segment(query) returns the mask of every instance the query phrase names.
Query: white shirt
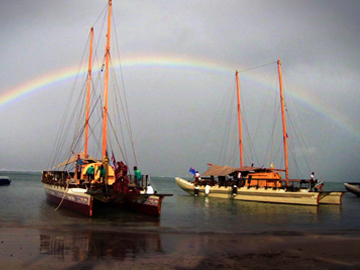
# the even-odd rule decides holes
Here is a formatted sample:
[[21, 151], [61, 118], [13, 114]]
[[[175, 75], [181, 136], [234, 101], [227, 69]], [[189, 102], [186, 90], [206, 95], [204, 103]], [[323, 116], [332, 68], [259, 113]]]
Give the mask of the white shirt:
[[147, 194], [154, 194], [154, 191], [152, 186], [150, 185], [148, 186], [147, 187]]

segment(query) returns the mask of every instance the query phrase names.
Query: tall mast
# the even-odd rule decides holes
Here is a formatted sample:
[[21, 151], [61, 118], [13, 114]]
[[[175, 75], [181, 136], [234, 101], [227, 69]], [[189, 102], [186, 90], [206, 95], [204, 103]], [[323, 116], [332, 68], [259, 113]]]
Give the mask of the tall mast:
[[105, 55], [106, 61], [104, 85], [104, 98], [103, 119], [103, 136], [102, 155], [104, 159], [106, 156], [107, 133], [107, 126], [108, 106], [108, 91], [109, 71], [109, 67], [110, 47], [110, 43], [111, 23], [111, 16], [112, 0], [109, 0], [108, 5], [108, 19], [107, 38], [106, 53]]
[[239, 141], [240, 159], [240, 167], [243, 167], [243, 154], [242, 137], [242, 133], [241, 116], [240, 99], [240, 95], [239, 78], [238, 71], [236, 71], [237, 92], [237, 103], [238, 115], [239, 137]]
[[84, 152], [85, 158], [87, 157], [88, 153], [88, 137], [89, 121], [90, 101], [90, 95], [92, 75], [91, 76], [92, 66], [92, 58], [93, 38], [93, 28], [92, 26], [90, 33], [90, 43], [89, 58], [88, 69], [87, 88], [87, 92], [86, 109], [86, 113], [85, 132], [85, 145]]
[[281, 64], [280, 60], [277, 61], [279, 77], [280, 96], [281, 108], [282, 116], [283, 136], [284, 151], [285, 161], [285, 170], [286, 178], [288, 181], [289, 177], [288, 164], [287, 143], [287, 136], [286, 127], [285, 114], [284, 101], [282, 85], [281, 65]]

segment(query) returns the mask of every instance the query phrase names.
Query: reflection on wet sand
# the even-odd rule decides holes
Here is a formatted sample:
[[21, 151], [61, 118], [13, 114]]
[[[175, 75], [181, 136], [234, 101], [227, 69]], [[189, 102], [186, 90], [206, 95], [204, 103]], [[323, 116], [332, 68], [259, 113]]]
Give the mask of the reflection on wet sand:
[[82, 261], [98, 259], [108, 259], [124, 261], [126, 258], [133, 259], [139, 256], [143, 257], [144, 256], [163, 253], [161, 242], [161, 235], [156, 233], [129, 233], [109, 231], [98, 231], [94, 230], [82, 231], [67, 231], [57, 232], [44, 230], [40, 230], [40, 254], [53, 256], [60, 260], [67, 261]]

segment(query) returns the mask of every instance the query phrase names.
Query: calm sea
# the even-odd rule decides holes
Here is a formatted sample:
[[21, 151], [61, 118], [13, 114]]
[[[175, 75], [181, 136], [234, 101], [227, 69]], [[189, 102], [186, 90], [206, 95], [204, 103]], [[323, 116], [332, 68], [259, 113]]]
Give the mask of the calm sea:
[[[164, 198], [162, 209], [162, 216], [158, 218], [151, 217], [140, 214], [106, 208], [99, 216], [89, 218], [61, 207], [55, 212], [56, 205], [48, 202], [41, 182], [41, 174], [37, 172], [10, 172], [0, 171], [0, 175], [8, 175], [12, 180], [12, 184], [8, 186], [0, 186], [0, 228], [18, 227], [35, 228], [81, 227], [88, 229], [104, 229], [137, 232], [179, 233], [183, 232], [210, 233], [236, 233], [240, 234], [277, 233], [301, 233], [305, 232], [324, 233], [345, 233], [359, 231], [360, 217], [359, 213], [360, 207], [360, 198], [350, 193], [346, 193], [343, 198], [343, 205], [297, 206], [238, 201], [223, 199], [190, 196], [179, 188], [172, 177], [152, 177], [151, 179], [156, 189], [161, 193], [170, 193], [174, 196]], [[328, 182], [324, 190], [341, 190], [345, 191], [343, 183], [334, 183]]]
[[[241, 239], [242, 235], [295, 235], [307, 233], [334, 234], [358, 234], [360, 221], [359, 209], [360, 199], [351, 194], [345, 194], [342, 206], [295, 206], [236, 201], [222, 199], [190, 196], [177, 187], [174, 178], [166, 177], [152, 177], [151, 179], [157, 190], [162, 193], [173, 193], [173, 197], [166, 197], [163, 202], [161, 219], [140, 214], [105, 208], [97, 217], [89, 218], [61, 207], [55, 212], [56, 205], [47, 202], [41, 180], [41, 173], [29, 172], [8, 172], [0, 171], [0, 175], [8, 175], [12, 180], [11, 186], [0, 186], [0, 261], [5, 260], [9, 269], [49, 269], [93, 269], [97, 265], [102, 263], [121, 266], [125, 261], [131, 264], [138, 263], [141, 270], [144, 258], [181, 258], [190, 252], [203, 252], [207, 257], [206, 248], [214, 232], [218, 238], [225, 234], [230, 235], [237, 234]], [[327, 190], [344, 190], [343, 183], [327, 183]]]

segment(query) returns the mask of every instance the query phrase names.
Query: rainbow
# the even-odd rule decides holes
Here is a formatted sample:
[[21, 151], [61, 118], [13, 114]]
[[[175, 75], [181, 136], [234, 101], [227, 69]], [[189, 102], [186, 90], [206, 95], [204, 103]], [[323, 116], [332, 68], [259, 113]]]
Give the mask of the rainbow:
[[[153, 68], [153, 67], [178, 69], [185, 70], [201, 71], [221, 73], [227, 76], [235, 72], [236, 67], [232, 67], [225, 63], [219, 63], [209, 59], [189, 57], [149, 56], [138, 55], [130, 57], [121, 61], [122, 68]], [[25, 98], [30, 95], [47, 88], [51, 85], [61, 83], [73, 78], [79, 74], [79, 67], [72, 67], [42, 75], [35, 79], [6, 90], [0, 93], [0, 109], [15, 103], [20, 100]], [[334, 111], [324, 105], [320, 106], [316, 102], [316, 98], [312, 97], [309, 93], [307, 94], [302, 91], [292, 91], [291, 93], [287, 92], [287, 94], [300, 101], [305, 105], [310, 107], [315, 111], [345, 130], [360, 141], [360, 130], [353, 122], [350, 118], [343, 114]], [[258, 78], [247, 78], [264, 84], [268, 83]], [[120, 67], [120, 62], [116, 61], [112, 63], [114, 67]], [[85, 75], [86, 69], [82, 74]]]
[[[225, 68], [223, 66], [204, 59], [192, 59], [176, 57], [162, 57], [158, 56], [154, 57], [147, 57], [139, 56], [137, 57], [132, 57], [126, 60], [121, 60], [121, 66], [127, 68], [137, 67], [140, 66], [144, 68], [155, 67], [164, 67], [176, 69], [204, 70], [215, 72], [227, 73], [230, 71], [233, 73], [235, 69]], [[85, 75], [86, 69], [79, 74], [79, 67], [70, 67], [62, 70], [45, 74], [35, 79], [22, 84], [20, 84], [10, 89], [5, 90], [4, 93], [0, 93], [0, 108], [20, 100], [31, 94], [35, 93], [46, 88], [50, 85], [61, 83], [70, 79], [71, 79], [80, 74]], [[120, 67], [120, 61], [115, 61], [111, 64], [115, 67]]]
[[75, 75], [74, 69], [70, 68], [65, 69], [59, 72], [55, 72], [43, 75], [35, 79], [22, 84], [17, 85], [11, 89], [4, 91], [4, 93], [0, 93], [0, 109], [6, 106], [16, 102], [30, 95], [47, 87], [52, 84], [58, 83], [68, 79]]

